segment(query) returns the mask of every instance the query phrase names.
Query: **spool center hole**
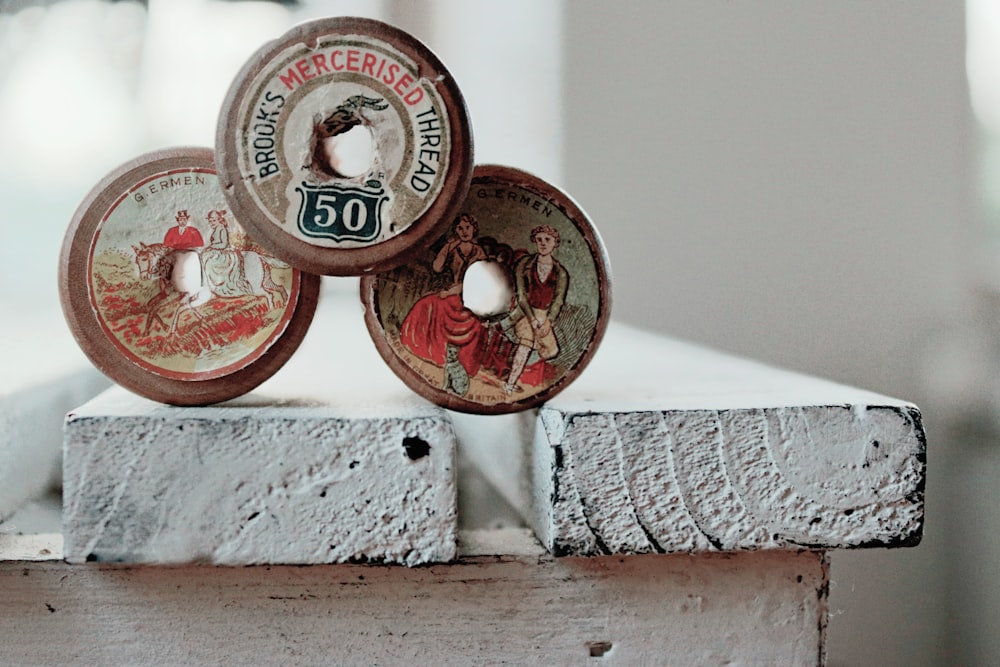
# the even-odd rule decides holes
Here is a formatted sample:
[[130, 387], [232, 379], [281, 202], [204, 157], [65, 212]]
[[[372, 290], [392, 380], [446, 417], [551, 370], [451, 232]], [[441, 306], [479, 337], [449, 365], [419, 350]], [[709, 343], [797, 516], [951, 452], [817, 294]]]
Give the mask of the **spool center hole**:
[[367, 174], [372, 168], [374, 157], [374, 145], [372, 132], [365, 125], [356, 125], [341, 133], [321, 140], [322, 149], [320, 152], [329, 167], [329, 171], [341, 177], [352, 178]]
[[489, 318], [501, 315], [509, 311], [513, 291], [513, 287], [508, 274], [499, 263], [487, 260], [483, 260], [472, 263], [467, 269], [464, 275], [462, 297], [464, 306], [480, 317]]
[[201, 263], [197, 252], [186, 250], [179, 250], [174, 252], [174, 263], [171, 275], [171, 283], [176, 291], [187, 294], [199, 293], [202, 284]]

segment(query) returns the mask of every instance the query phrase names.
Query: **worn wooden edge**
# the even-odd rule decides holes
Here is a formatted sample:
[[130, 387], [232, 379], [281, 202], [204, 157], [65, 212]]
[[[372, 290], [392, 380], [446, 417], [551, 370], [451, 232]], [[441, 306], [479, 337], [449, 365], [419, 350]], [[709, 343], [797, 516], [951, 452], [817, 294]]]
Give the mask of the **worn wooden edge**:
[[[9, 609], [19, 609], [26, 604], [37, 604], [41, 618], [59, 613], [79, 614], [76, 600], [99, 600], [106, 578], [140, 572], [138, 583], [160, 589], [163, 578], [201, 587], [210, 577], [220, 589], [236, 590], [254, 580], [267, 587], [269, 602], [298, 600], [303, 605], [318, 597], [300, 587], [314, 585], [328, 591], [331, 580], [358, 583], [371, 580], [373, 575], [396, 588], [415, 576], [425, 582], [417, 584], [425, 604], [434, 604], [435, 579], [467, 581], [470, 593], [480, 584], [484, 595], [495, 598], [494, 586], [508, 587], [534, 570], [539, 572], [539, 581], [551, 581], [551, 601], [562, 595], [558, 582], [578, 580], [589, 589], [595, 583], [587, 583], [593, 576], [612, 577], [616, 598], [627, 607], [636, 583], [646, 588], [670, 572], [686, 572], [732, 565], [737, 570], [720, 570], [716, 577], [734, 576], [723, 573], [758, 567], [769, 558], [763, 554], [734, 554], [615, 556], [592, 558], [553, 558], [528, 529], [459, 530], [459, 556], [455, 563], [408, 568], [400, 565], [342, 565], [226, 567], [201, 564], [165, 567], [101, 563], [69, 564], [62, 560], [62, 538], [61, 534], [0, 535], [0, 577], [35, 577], [32, 590], [46, 591], [47, 580], [62, 586], [70, 578], [74, 596], [30, 600], [8, 597]], [[829, 617], [829, 557], [824, 553], [801, 551], [776, 556], [790, 559], [785, 586], [805, 586], [800, 603], [815, 623], [810, 651], [806, 641], [789, 664], [825, 664], [826, 640]], [[709, 608], [717, 609], [719, 601], [696, 587], [678, 597], [697, 614]], [[616, 635], [610, 631], [583, 647], [589, 651], [615, 647]], [[773, 593], [743, 584], [734, 585], [735, 602], [746, 590], [752, 598]], [[120, 601], [127, 604], [133, 594], [149, 594], [126, 586], [117, 585]], [[754, 633], [752, 622], [742, 638], [730, 637], [723, 643], [736, 648]], [[210, 611], [197, 604], [189, 609], [196, 615]], [[643, 572], [639, 580], [626, 572]], [[487, 604], [480, 612], [489, 615], [491, 606]], [[626, 578], [614, 579], [619, 570]], [[497, 632], [505, 625], [498, 619]], [[437, 599], [443, 604], [451, 595]], [[217, 583], [221, 572], [226, 581]], [[488, 572], [481, 568], [501, 568]]]
[[543, 544], [557, 554], [594, 556], [610, 553], [683, 553], [767, 549], [841, 549], [916, 546], [923, 535], [927, 445], [922, 415], [911, 403], [634, 330], [614, 324], [598, 358], [572, 387], [536, 411], [516, 419], [455, 414], [453, 418], [461, 450], [534, 528]]
[[[223, 101], [216, 130], [215, 159], [223, 190], [232, 210], [265, 248], [294, 266], [310, 273], [334, 276], [361, 276], [388, 270], [401, 264], [415, 253], [424, 249], [452, 220], [464, 198], [472, 178], [474, 149], [471, 120], [464, 97], [455, 79], [435, 53], [412, 35], [376, 19], [357, 17], [331, 17], [302, 22], [280, 37], [261, 46], [247, 61], [236, 75]], [[416, 62], [422, 74], [430, 73], [447, 109], [451, 131], [452, 153], [444, 187], [430, 207], [403, 232], [392, 238], [367, 248], [338, 249], [315, 246], [285, 233], [273, 224], [252, 200], [244, 185], [245, 178], [237, 161], [237, 111], [254, 78], [268, 62], [284, 49], [296, 42], [315, 43], [319, 34], [350, 34], [354, 33], [375, 35], [396, 46]]]
[[611, 664], [724, 664], [728, 661], [755, 664], [812, 665], [823, 664], [827, 618], [828, 563], [823, 553], [797, 552], [583, 559], [496, 555], [472, 557], [459, 563], [412, 568], [377, 565], [264, 566], [247, 568], [126, 566], [98, 564], [71, 565], [58, 561], [0, 561], [0, 586], [4, 591], [6, 640], [0, 645], [0, 663], [24, 665], [81, 662], [100, 664], [203, 664], [216, 661], [268, 665], [316, 664], [333, 660], [339, 664], [581, 664], [598, 659]]
[[[458, 530], [458, 561], [470, 561], [480, 558], [508, 557], [545, 560], [549, 555], [530, 529], [505, 528], [501, 529]], [[0, 533], [0, 562], [30, 562], [65, 561], [63, 533], [16, 534]], [[92, 567], [136, 567], [128, 564], [103, 563], [84, 565]], [[388, 567], [406, 567], [401, 564], [383, 564]], [[212, 567], [246, 567], [230, 565], [212, 565]]]
[[[507, 528], [490, 530], [486, 529], [458, 530], [458, 561], [468, 561], [480, 558], [508, 557], [544, 559], [548, 557], [548, 553], [535, 537], [530, 529]], [[26, 534], [10, 534], [0, 533], [0, 562], [29, 562], [64, 561], [64, 540], [62, 533]], [[93, 567], [134, 567], [131, 565], [102, 563]], [[400, 564], [385, 564], [391, 566], [405, 567]], [[227, 565], [215, 565], [220, 568]]]
[[8, 534], [0, 533], [0, 563], [37, 562], [63, 561], [63, 537], [61, 533], [32, 534]]
[[[923, 534], [926, 445], [920, 414], [916, 407], [835, 405], [753, 410], [578, 414], [542, 409], [533, 448], [531, 515], [532, 524], [547, 547], [559, 555], [698, 552], [770, 549], [839, 549], [910, 547], [918, 545]], [[856, 432], [836, 440], [858, 413], [888, 425], [865, 431], [868, 448], [855, 446]], [[770, 435], [767, 430], [784, 427], [809, 433]], [[847, 456], [834, 452], [848, 446]], [[896, 424], [906, 431], [900, 436]]]

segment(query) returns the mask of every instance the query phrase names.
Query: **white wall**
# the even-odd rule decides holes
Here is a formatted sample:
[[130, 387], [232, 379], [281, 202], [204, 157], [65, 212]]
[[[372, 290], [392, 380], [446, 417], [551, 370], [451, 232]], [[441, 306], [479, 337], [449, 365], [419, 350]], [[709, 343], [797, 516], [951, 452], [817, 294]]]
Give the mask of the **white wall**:
[[473, 127], [475, 164], [495, 163], [519, 167], [548, 180], [559, 180], [562, 175], [562, 110], [561, 63], [563, 40], [563, 0], [506, 0], [501, 3], [473, 3], [466, 0], [397, 0], [389, 4], [388, 20], [417, 37], [431, 48], [447, 67], [462, 91]]
[[930, 440], [928, 523], [924, 544], [917, 549], [834, 555], [829, 658], [830, 665], [913, 665], [947, 663], [947, 617], [940, 604], [949, 584], [947, 565], [937, 557], [944, 551], [948, 443], [935, 438], [934, 406], [927, 404], [926, 354], [931, 340], [954, 318], [966, 318], [969, 247], [973, 239], [969, 104], [964, 71], [964, 13], [962, 4], [923, 0], [911, 2], [732, 2], [717, 0], [600, 2], [575, 0], [567, 4], [565, 102], [566, 185], [595, 220], [608, 246], [615, 275], [616, 317], [686, 339], [915, 401], [924, 406]]

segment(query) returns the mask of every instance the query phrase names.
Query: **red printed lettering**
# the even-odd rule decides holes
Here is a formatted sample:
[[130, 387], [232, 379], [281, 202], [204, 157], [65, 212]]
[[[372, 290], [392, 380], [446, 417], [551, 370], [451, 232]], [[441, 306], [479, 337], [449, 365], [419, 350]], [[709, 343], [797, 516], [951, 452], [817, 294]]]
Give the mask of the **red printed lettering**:
[[394, 83], [396, 75], [400, 71], [400, 66], [395, 63], [391, 63], [388, 68], [385, 75], [381, 80], [387, 85], [391, 85]]
[[318, 54], [313, 56], [312, 61], [317, 75], [325, 71], [328, 72], [330, 71], [324, 55]]
[[406, 104], [413, 106], [419, 103], [423, 99], [424, 95], [424, 90], [418, 87], [412, 90], [403, 98]]
[[302, 80], [299, 75], [294, 69], [290, 67], [285, 75], [280, 75], [279, 78], [282, 83], [284, 83], [289, 90], [293, 90], [296, 86], [301, 84]]
[[413, 78], [408, 74], [404, 74], [398, 81], [393, 88], [401, 97], [405, 94], [405, 90], [413, 83]]
[[304, 80], [309, 80], [317, 76], [309, 70], [309, 63], [307, 59], [302, 59], [297, 62], [295, 66], [298, 72]]
[[366, 73], [373, 78], [375, 78], [374, 66], [377, 61], [376, 55], [369, 53], [365, 53], [364, 56], [361, 68], [361, 73]]

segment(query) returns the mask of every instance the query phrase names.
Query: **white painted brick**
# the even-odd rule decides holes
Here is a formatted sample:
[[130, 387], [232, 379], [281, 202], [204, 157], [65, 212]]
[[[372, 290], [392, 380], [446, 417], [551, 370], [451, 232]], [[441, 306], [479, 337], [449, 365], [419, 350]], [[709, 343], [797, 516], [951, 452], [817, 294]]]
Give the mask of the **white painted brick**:
[[178, 408], [160, 405], [115, 387], [71, 414], [66, 424], [63, 526], [66, 558], [73, 563], [88, 560], [155, 563], [205, 561], [218, 564], [376, 562], [415, 564], [452, 560], [456, 547], [456, 502], [453, 434], [445, 412], [429, 406], [396, 409], [386, 404], [383, 416], [325, 405], [255, 405], [252, 396], [227, 403], [224, 407]]
[[538, 411], [532, 437], [509, 437], [526, 428], [525, 416], [518, 425], [462, 415], [454, 417], [462, 449], [521, 511], [546, 547], [562, 555], [630, 554], [775, 549], [911, 546], [920, 540], [924, 519], [925, 442], [920, 412], [909, 403], [613, 325], [592, 366], [569, 388]]

